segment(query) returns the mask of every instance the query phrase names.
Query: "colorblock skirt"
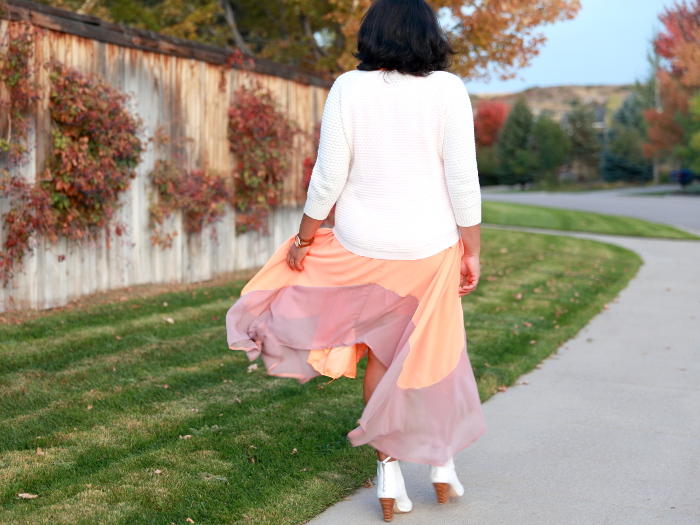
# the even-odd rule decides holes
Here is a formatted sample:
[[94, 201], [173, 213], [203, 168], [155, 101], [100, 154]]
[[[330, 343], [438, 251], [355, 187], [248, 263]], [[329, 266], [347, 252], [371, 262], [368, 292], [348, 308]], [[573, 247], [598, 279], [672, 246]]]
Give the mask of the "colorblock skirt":
[[355, 378], [357, 362], [370, 350], [388, 369], [365, 408], [356, 428], [347, 435], [354, 446], [368, 444], [394, 458], [439, 466], [476, 440], [485, 429], [476, 383], [467, 353], [462, 306], [458, 293], [461, 246], [459, 242], [433, 256], [416, 260], [392, 260], [368, 258], [350, 252], [339, 243], [330, 229], [319, 229], [312, 249], [303, 261], [304, 271], [290, 270], [285, 260], [292, 238], [282, 244], [268, 262], [244, 288], [241, 297], [230, 309], [226, 317], [228, 342], [230, 349], [245, 351], [251, 361], [261, 355], [269, 375], [297, 378], [301, 383], [321, 374], [334, 379], [343, 376]]

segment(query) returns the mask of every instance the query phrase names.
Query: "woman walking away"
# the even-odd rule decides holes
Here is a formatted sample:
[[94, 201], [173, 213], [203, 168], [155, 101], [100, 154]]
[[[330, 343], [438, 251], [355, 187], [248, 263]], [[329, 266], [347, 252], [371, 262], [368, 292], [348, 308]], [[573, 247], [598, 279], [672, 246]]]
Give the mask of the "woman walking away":
[[[331, 88], [323, 113], [319, 150], [298, 235], [284, 243], [245, 288], [227, 316], [229, 348], [246, 351], [251, 361], [261, 355], [269, 374], [306, 381], [318, 375], [355, 377], [356, 363], [367, 355], [364, 389], [365, 408], [357, 427], [348, 434], [353, 446], [369, 444], [377, 450], [377, 489], [385, 521], [412, 508], [397, 459], [431, 465], [430, 476], [440, 504], [465, 492], [455, 472], [452, 456], [475, 441], [485, 430], [476, 384], [468, 357], [460, 297], [475, 290], [479, 277], [481, 203], [475, 155], [473, 119], [469, 97], [461, 79], [446, 71], [453, 51], [432, 10], [424, 0], [376, 0], [365, 15], [358, 36], [358, 69], [340, 75]], [[334, 229], [318, 229], [336, 203]]]

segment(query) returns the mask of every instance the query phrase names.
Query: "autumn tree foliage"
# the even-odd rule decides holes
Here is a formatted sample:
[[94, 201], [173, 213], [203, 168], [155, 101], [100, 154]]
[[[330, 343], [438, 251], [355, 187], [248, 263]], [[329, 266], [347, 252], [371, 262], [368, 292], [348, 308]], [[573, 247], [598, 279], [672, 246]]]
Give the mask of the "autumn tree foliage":
[[501, 129], [505, 123], [509, 112], [509, 106], [505, 102], [494, 100], [483, 100], [477, 104], [474, 117], [475, 139], [477, 146], [493, 146], [497, 141]]
[[477, 153], [477, 163], [479, 167], [479, 177], [481, 185], [491, 185], [499, 183], [499, 165], [496, 145], [501, 130], [507, 119], [510, 108], [505, 102], [494, 100], [483, 100], [476, 104], [474, 116], [475, 138]]
[[700, 95], [700, 0], [676, 2], [665, 10], [659, 17], [663, 28], [654, 42], [655, 50], [661, 57], [661, 64], [657, 74], [657, 79], [661, 105], [660, 109], [648, 109], [644, 114], [648, 123], [647, 142], [644, 146], [644, 154], [648, 157], [678, 157], [688, 164], [694, 164], [700, 170], [700, 147], [695, 148], [694, 143], [700, 145], [700, 114], [693, 110], [696, 105], [693, 100]]
[[[146, 2], [134, 2], [130, 0], [39, 0], [54, 6], [94, 15], [118, 23], [211, 44], [244, 47], [254, 55], [289, 64], [326, 72], [336, 73], [355, 68], [357, 62], [352, 55], [362, 17], [371, 4], [371, 0], [156, 0]], [[512, 78], [538, 54], [546, 39], [539, 30], [544, 25], [574, 18], [580, 8], [580, 0], [428, 0], [432, 7], [438, 11], [448, 34], [459, 51], [454, 63], [454, 72], [473, 79], [496, 76], [503, 79]]]

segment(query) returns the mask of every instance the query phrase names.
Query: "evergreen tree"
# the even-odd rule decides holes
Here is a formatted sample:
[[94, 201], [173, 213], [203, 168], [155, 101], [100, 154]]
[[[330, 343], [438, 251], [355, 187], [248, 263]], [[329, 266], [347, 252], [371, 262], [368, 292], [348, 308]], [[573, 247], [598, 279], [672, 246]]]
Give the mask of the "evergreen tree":
[[523, 184], [532, 181], [532, 174], [534, 163], [533, 155], [529, 147], [529, 139], [533, 124], [533, 114], [524, 97], [520, 97], [512, 108], [500, 133], [497, 145], [497, 153], [499, 165], [499, 182], [504, 185]]
[[606, 147], [603, 153], [601, 165], [604, 180], [611, 182], [615, 181], [644, 182], [653, 179], [653, 166], [651, 161], [643, 156], [643, 145], [645, 138], [646, 122], [644, 116], [643, 99], [635, 92], [626, 98], [623, 104], [614, 115], [612, 124], [607, 133]]
[[559, 123], [555, 122], [547, 112], [543, 112], [534, 123], [531, 136], [531, 141], [535, 164], [535, 180], [547, 183], [549, 185], [555, 185], [557, 181], [556, 174], [557, 169], [564, 165], [571, 147], [569, 139]]
[[593, 110], [577, 101], [567, 115], [565, 120], [567, 132], [571, 145], [570, 158], [583, 178], [591, 179], [598, 178], [598, 171], [600, 160], [601, 142], [598, 131], [594, 128], [595, 116]]
[[476, 155], [478, 168], [479, 180], [481, 186], [495, 185], [499, 183], [499, 165], [498, 158], [495, 146], [477, 146]]

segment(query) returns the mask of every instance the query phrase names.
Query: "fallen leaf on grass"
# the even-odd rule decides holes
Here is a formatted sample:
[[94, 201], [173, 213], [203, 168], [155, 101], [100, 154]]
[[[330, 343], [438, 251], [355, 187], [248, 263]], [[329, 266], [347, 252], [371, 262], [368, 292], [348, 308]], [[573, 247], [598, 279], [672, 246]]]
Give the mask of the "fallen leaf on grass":
[[168, 389], [169, 387], [169, 385], [165, 384], [164, 383], [163, 388]]
[[192, 519], [188, 517], [185, 521], [189, 523], [195, 523], [193, 519], [192, 521]]
[[38, 498], [38, 495], [26, 493], [17, 493], [17, 498], [20, 499], [33, 499]]
[[87, 405], [87, 410], [91, 410], [93, 407], [92, 405]]
[[40, 448], [42, 447], [37, 447], [36, 455], [41, 455], [41, 456], [45, 455], [45, 452]]
[[290, 454], [294, 454], [297, 453], [297, 449], [295, 447]]
[[168, 303], [164, 301], [163, 304], [164, 307], [167, 307], [168, 305]]
[[526, 321], [522, 323], [524, 327], [528, 327], [528, 328], [533, 326], [532, 323]]
[[192, 435], [181, 435], [180, 434], [179, 439], [191, 439], [192, 437]]
[[163, 318], [166, 322], [170, 324], [174, 324], [174, 320], [172, 318], [168, 317], [167, 318]]
[[516, 293], [518, 294], [514, 294], [514, 298], [517, 300], [521, 300], [523, 298], [523, 294], [521, 293]]
[[219, 476], [211, 474], [204, 472], [200, 473], [200, 474], [205, 480], [210, 481], [219, 481], [225, 483], [229, 483], [228, 479], [227, 478], [223, 476]]
[[162, 470], [158, 469], [157, 468], [154, 472], [154, 474], [158, 474], [156, 475], [162, 474]]
[[491, 365], [488, 363], [484, 363], [484, 367], [489, 368], [491, 368]]
[[122, 339], [121, 336], [116, 336], [117, 341], [118, 340], [121, 340]]
[[535, 340], [531, 340], [530, 343], [532, 345], [536, 344], [537, 341]]
[[258, 369], [258, 365], [254, 363], [255, 364], [252, 364], [247, 367], [247, 371], [248, 373], [252, 373], [253, 371]]

